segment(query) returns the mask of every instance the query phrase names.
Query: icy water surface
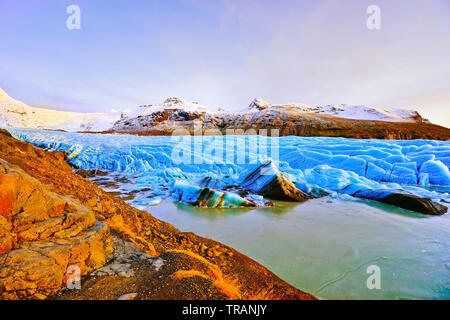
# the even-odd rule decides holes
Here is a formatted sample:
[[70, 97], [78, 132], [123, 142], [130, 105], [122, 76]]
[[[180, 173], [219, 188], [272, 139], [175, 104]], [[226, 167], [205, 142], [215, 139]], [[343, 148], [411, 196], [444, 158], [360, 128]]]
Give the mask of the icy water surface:
[[[300, 203], [276, 202], [274, 208], [248, 209], [201, 209], [171, 201], [169, 187], [176, 180], [187, 181], [191, 184], [197, 184], [199, 179], [208, 176], [220, 181], [234, 181], [249, 164], [204, 163], [174, 164], [172, 151], [177, 146], [187, 147], [168, 137], [147, 137], [81, 134], [27, 130], [11, 130], [13, 135], [48, 150], [68, 150], [71, 163], [85, 169], [100, 169], [112, 173], [106, 177], [95, 177], [95, 181], [103, 186], [109, 181], [108, 191], [134, 192], [127, 202], [139, 208], [146, 209], [155, 216], [174, 225], [184, 231], [192, 231], [230, 245], [261, 263], [290, 283], [323, 299], [450, 299], [450, 219], [448, 214], [440, 217], [423, 215], [370, 201], [357, 200], [344, 193], [348, 186], [368, 189], [379, 188], [394, 190], [403, 189], [445, 204], [449, 199], [449, 184], [450, 143], [434, 141], [392, 141], [288, 137], [279, 139], [279, 168], [293, 179], [299, 188], [307, 192], [328, 191], [331, 196]], [[370, 265], [377, 265], [381, 271], [381, 290], [368, 290], [366, 283], [369, 276], [366, 271]], [[256, 154], [247, 146], [247, 159], [264, 160], [268, 156]], [[211, 146], [219, 141], [209, 140], [204, 145]], [[249, 137], [234, 137], [248, 143]], [[202, 154], [203, 160], [211, 157], [211, 153]]]
[[[200, 235], [212, 238], [227, 244], [258, 261], [292, 285], [326, 299], [450, 299], [450, 220], [448, 215], [440, 217], [428, 217], [376, 203], [367, 204], [362, 201], [342, 201], [326, 197], [299, 204], [277, 202], [277, 208], [252, 210], [232, 209], [201, 209], [166, 201], [151, 209], [151, 213], [158, 218], [171, 223], [184, 231], [192, 231]], [[366, 272], [369, 265], [378, 265], [381, 270], [381, 290], [368, 290], [366, 283], [369, 276]]]

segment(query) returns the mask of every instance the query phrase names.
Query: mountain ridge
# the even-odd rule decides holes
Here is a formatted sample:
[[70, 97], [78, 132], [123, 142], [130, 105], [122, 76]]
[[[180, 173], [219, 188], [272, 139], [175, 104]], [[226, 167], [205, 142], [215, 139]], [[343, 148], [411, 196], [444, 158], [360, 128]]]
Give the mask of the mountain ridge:
[[360, 105], [335, 104], [322, 106], [313, 106], [299, 103], [273, 104], [259, 98], [254, 99], [249, 106], [240, 110], [225, 111], [219, 107], [214, 108], [174, 97], [166, 99], [163, 103], [142, 105], [134, 108], [126, 108], [122, 112], [100, 113], [82, 113], [53, 110], [33, 107], [11, 97], [0, 87], [0, 126], [39, 129], [87, 132], [141, 134], [156, 135], [169, 135], [181, 128], [191, 132], [200, 126], [202, 130], [217, 130], [224, 132], [229, 129], [249, 130], [278, 129], [280, 135], [316, 136], [331, 136], [355, 138], [402, 139], [431, 139], [446, 140], [450, 139], [450, 129], [432, 124], [416, 111], [387, 107], [371, 107]]

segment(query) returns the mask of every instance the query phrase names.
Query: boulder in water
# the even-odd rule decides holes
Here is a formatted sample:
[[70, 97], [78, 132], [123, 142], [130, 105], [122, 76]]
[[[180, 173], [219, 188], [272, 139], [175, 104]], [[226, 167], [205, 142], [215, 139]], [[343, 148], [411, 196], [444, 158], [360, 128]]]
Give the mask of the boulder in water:
[[425, 214], [432, 215], [440, 215], [444, 214], [448, 211], [447, 207], [434, 201], [430, 199], [417, 196], [407, 192], [403, 191], [392, 192], [391, 190], [365, 190], [356, 192], [353, 196], [360, 198], [378, 201], [384, 203], [396, 206], [405, 209]]
[[302, 202], [311, 198], [309, 195], [298, 189], [288, 176], [278, 170], [271, 160], [269, 160], [254, 169], [241, 175], [239, 185], [256, 193], [273, 200], [297, 201]]

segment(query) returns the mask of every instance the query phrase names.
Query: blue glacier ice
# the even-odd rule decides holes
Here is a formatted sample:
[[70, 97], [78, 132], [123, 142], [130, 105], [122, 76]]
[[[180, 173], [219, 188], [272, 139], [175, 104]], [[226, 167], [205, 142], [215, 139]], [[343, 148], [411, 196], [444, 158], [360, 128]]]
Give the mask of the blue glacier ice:
[[[380, 190], [404, 191], [436, 201], [450, 202], [448, 191], [450, 186], [450, 141], [416, 140], [404, 141], [367, 139], [363, 140], [342, 138], [312, 137], [301, 137], [291, 136], [276, 138], [257, 136], [180, 137], [160, 136], [141, 136], [110, 134], [90, 134], [18, 129], [7, 128], [13, 136], [49, 151], [67, 151], [69, 162], [75, 167], [89, 170], [98, 169], [127, 177], [132, 183], [124, 187], [137, 189], [150, 188], [143, 196], [131, 201], [141, 204], [154, 203], [177, 194], [178, 199], [187, 199], [194, 193], [194, 189], [183, 187], [184, 183], [193, 188], [208, 188], [219, 191], [231, 185], [239, 184], [241, 174], [250, 168], [255, 168], [269, 159], [273, 160], [277, 168], [292, 180], [299, 189], [313, 196], [332, 194], [352, 195], [359, 191]], [[225, 153], [221, 146], [232, 146], [233, 154]], [[278, 151], [278, 159], [274, 159], [272, 150]], [[247, 188], [257, 190], [260, 186], [247, 186]], [[261, 146], [271, 151], [261, 153]], [[230, 204], [240, 202], [235, 199], [230, 199]], [[172, 188], [178, 180], [178, 188]]]
[[176, 180], [170, 188], [170, 193], [173, 199], [188, 204], [190, 204], [201, 207], [218, 208], [248, 207], [256, 207], [255, 203], [236, 194], [231, 192], [221, 191], [197, 186], [184, 182]]
[[438, 160], [437, 161], [429, 160], [422, 164], [420, 169], [420, 173], [429, 175], [428, 176], [429, 183], [437, 185], [450, 185], [450, 175], [449, 168], [442, 162]]

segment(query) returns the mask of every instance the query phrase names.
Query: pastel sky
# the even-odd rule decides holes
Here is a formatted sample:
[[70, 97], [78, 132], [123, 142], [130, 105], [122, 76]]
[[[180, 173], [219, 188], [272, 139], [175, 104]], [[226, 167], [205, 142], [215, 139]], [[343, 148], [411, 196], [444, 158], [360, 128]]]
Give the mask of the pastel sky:
[[[35, 106], [84, 112], [120, 110], [142, 104], [162, 102], [165, 98], [175, 96], [209, 105], [232, 109], [247, 106], [253, 98], [259, 97], [273, 103], [301, 102], [308, 104], [322, 104], [339, 103], [395, 106], [418, 110], [433, 122], [450, 127], [450, 0], [322, 0], [309, 1], [293, 0], [92, 0], [0, 0], [0, 86], [13, 97]], [[81, 30], [66, 29], [66, 8], [73, 3], [81, 7]], [[368, 30], [366, 8], [373, 3], [381, 8], [381, 30]]]

